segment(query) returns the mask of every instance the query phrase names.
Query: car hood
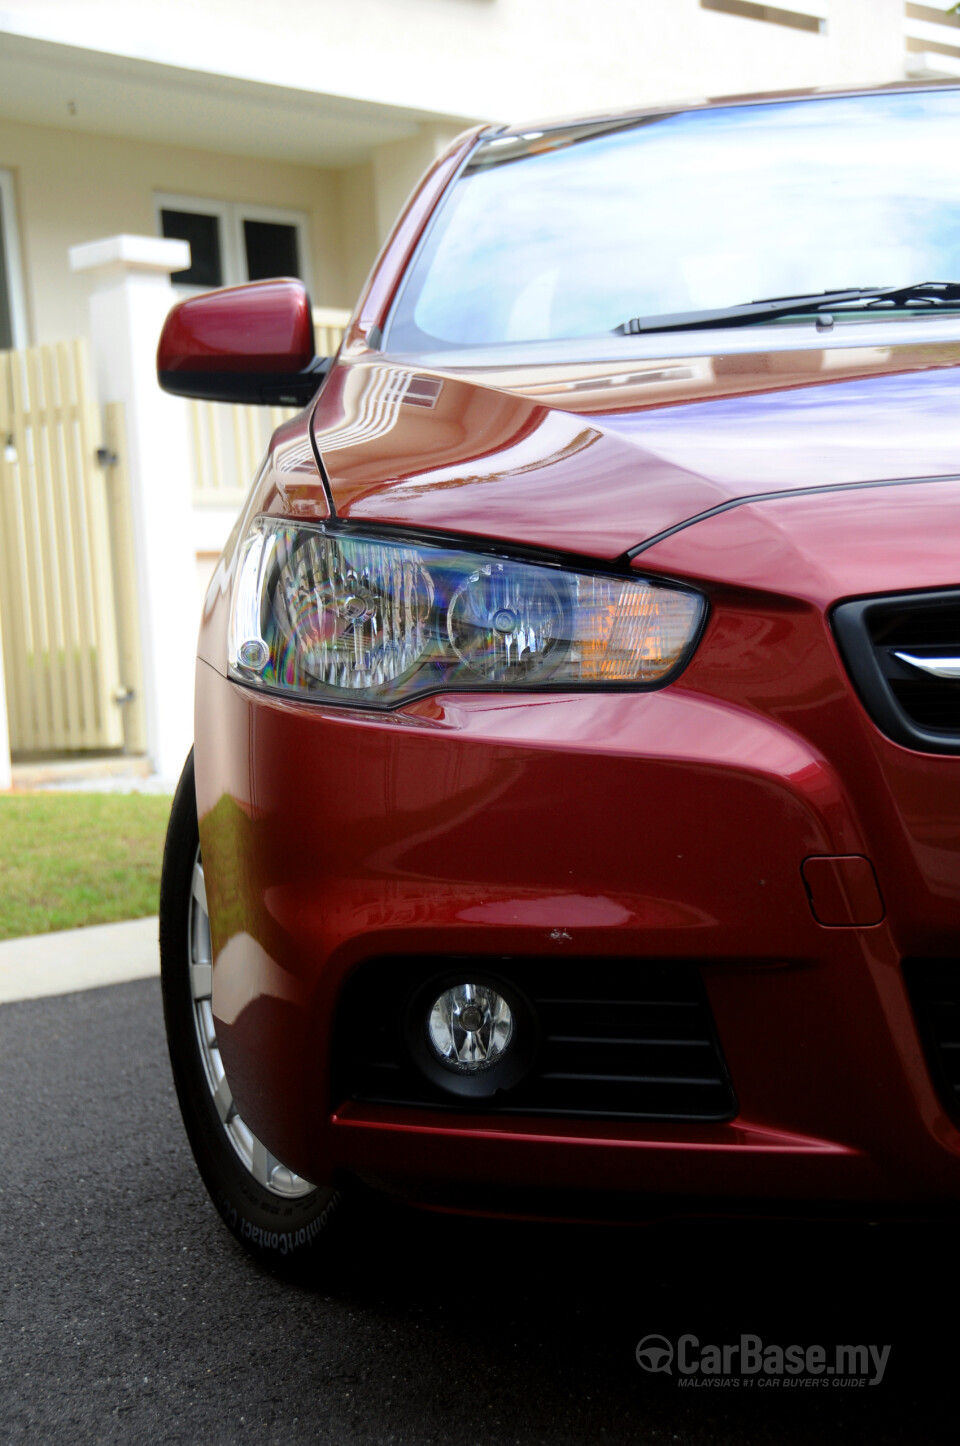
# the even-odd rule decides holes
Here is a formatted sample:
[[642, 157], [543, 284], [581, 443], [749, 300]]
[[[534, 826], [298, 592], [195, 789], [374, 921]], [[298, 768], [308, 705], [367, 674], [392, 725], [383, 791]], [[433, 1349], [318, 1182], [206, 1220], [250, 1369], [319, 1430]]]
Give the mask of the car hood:
[[337, 515], [346, 519], [422, 527], [612, 560], [706, 513], [746, 498], [893, 480], [955, 476], [960, 470], [960, 347], [951, 345], [760, 353], [643, 362], [625, 373], [612, 362], [466, 373], [419, 367], [407, 361], [366, 355], [338, 362], [321, 393], [311, 423]]

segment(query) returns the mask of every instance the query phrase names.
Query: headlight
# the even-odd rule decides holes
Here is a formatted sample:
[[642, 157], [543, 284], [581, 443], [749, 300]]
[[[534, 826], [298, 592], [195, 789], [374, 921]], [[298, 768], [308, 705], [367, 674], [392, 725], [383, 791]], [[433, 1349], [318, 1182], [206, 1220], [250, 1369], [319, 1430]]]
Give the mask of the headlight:
[[387, 707], [439, 690], [648, 685], [662, 683], [681, 668], [692, 648], [705, 613], [705, 599], [693, 592], [636, 578], [569, 571], [558, 567], [260, 517], [242, 544], [232, 599], [228, 645], [230, 674], [239, 681], [310, 699]]

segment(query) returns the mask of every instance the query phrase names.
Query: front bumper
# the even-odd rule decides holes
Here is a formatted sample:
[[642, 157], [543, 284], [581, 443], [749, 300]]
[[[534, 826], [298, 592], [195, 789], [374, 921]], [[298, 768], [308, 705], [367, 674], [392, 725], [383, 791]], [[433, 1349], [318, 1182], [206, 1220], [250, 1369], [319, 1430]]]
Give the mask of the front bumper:
[[[299, 1173], [322, 1184], [354, 1173], [425, 1203], [570, 1216], [593, 1214], [596, 1195], [616, 1196], [615, 1214], [651, 1214], [692, 1201], [716, 1209], [844, 1202], [855, 1208], [950, 1208], [960, 1197], [960, 1135], [933, 1088], [901, 971], [918, 900], [900, 901], [881, 873], [887, 911], [880, 924], [825, 928], [813, 916], [800, 869], [810, 857], [872, 853], [852, 792], [818, 749], [772, 718], [678, 686], [659, 693], [511, 697], [450, 695], [382, 715], [278, 701], [236, 686], [202, 662], [198, 667], [196, 756], [201, 835], [215, 953], [213, 1004], [222, 1054], [238, 1110], [270, 1150]], [[454, 956], [547, 963], [573, 956], [629, 969], [645, 959], [698, 968], [737, 1099], [736, 1118], [721, 1123], [561, 1118], [366, 1104], [338, 1096], [331, 1072], [339, 1007], [346, 982], [373, 959], [402, 958], [431, 974]], [[931, 924], [928, 910], [921, 946], [949, 951], [955, 901]]]

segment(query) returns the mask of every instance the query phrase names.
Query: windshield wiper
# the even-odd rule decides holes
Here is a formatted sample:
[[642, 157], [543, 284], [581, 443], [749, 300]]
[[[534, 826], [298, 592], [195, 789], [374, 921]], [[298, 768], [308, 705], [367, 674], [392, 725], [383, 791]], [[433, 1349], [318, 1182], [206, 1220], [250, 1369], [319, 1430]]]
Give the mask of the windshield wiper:
[[634, 318], [614, 328], [615, 333], [627, 335], [746, 326], [778, 318], [797, 315], [818, 315], [832, 310], [853, 311], [907, 308], [922, 310], [941, 307], [960, 306], [960, 282], [925, 282], [903, 287], [868, 287], [763, 299], [723, 309]]

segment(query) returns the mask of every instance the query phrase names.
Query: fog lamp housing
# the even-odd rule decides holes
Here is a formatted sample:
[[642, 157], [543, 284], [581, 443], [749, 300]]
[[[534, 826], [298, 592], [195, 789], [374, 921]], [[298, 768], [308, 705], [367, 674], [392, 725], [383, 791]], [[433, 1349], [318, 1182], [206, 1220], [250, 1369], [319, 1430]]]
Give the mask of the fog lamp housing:
[[463, 974], [436, 977], [416, 989], [404, 1011], [404, 1034], [408, 1053], [419, 1071], [443, 1091], [463, 1098], [488, 1099], [515, 1086], [529, 1072], [538, 1044], [538, 1030], [534, 1011], [519, 991], [506, 981], [473, 971], [466, 960]]

